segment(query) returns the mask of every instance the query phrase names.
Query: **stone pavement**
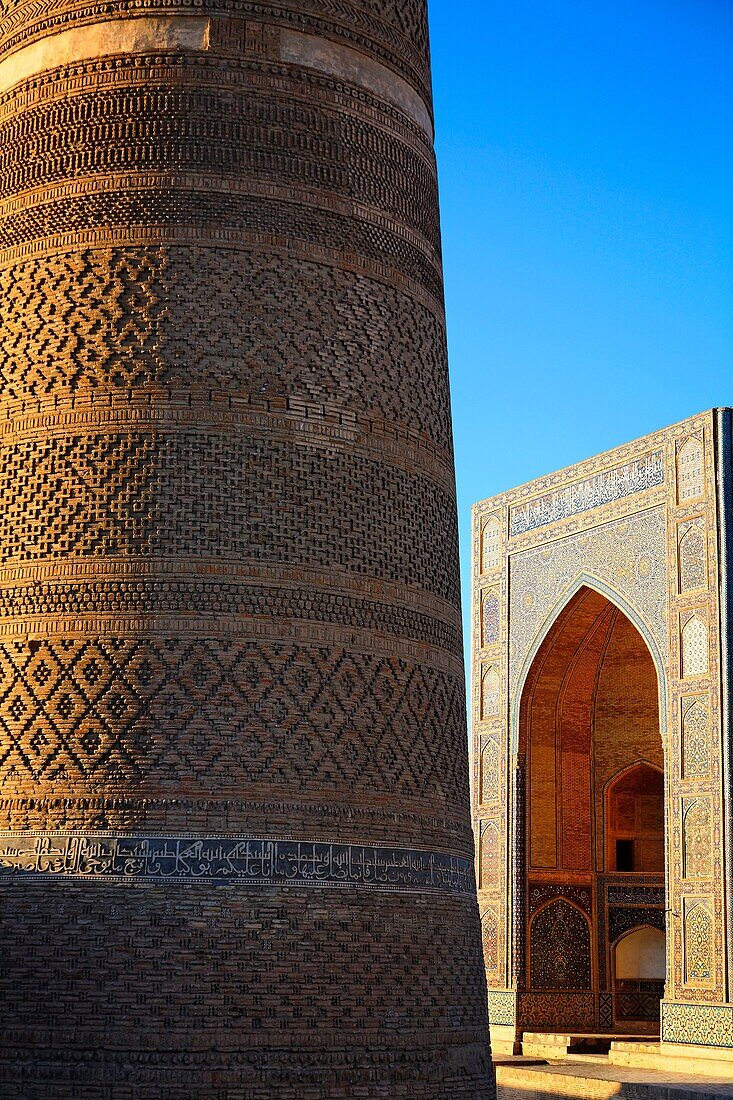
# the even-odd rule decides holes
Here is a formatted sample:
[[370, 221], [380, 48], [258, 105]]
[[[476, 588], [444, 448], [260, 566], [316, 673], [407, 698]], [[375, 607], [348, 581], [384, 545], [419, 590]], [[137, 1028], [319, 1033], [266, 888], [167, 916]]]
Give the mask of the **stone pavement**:
[[496, 1059], [498, 1100], [559, 1100], [570, 1097], [580, 1100], [688, 1100], [715, 1100], [719, 1098], [733, 1098], [733, 1078], [709, 1077], [699, 1075], [677, 1074], [612, 1065], [601, 1056], [591, 1060], [565, 1061], [561, 1064], [539, 1064], [535, 1061], [518, 1057]]

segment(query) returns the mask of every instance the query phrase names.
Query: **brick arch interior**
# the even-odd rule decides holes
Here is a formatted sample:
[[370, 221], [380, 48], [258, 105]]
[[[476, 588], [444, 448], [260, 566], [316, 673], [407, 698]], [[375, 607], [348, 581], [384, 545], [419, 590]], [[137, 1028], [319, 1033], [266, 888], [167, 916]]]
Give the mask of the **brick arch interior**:
[[[526, 991], [523, 1002], [531, 1026], [653, 1031], [658, 1017], [660, 989], [636, 1003], [634, 1020], [624, 1013], [613, 978], [612, 943], [637, 924], [663, 925], [664, 885], [663, 747], [660, 734], [659, 685], [655, 665], [645, 641], [631, 620], [605, 596], [585, 586], [566, 605], [548, 632], [531, 665], [520, 703], [519, 748], [526, 772], [524, 897], [524, 935], [528, 945], [519, 979]], [[591, 930], [590, 966], [579, 949], [577, 973], [568, 968], [568, 941], [575, 933], [564, 929], [563, 918], [572, 908], [556, 907], [553, 919], [537, 920], [540, 910], [555, 898], [584, 911]], [[552, 953], [562, 947], [555, 987], [552, 982]], [[531, 959], [545, 958], [540, 984]]]

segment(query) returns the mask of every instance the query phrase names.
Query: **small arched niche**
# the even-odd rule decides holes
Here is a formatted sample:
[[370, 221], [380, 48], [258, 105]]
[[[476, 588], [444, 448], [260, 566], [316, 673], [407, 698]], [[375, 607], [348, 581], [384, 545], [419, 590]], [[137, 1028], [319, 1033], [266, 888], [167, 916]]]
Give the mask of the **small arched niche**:
[[662, 770], [643, 761], [623, 771], [608, 787], [606, 799], [607, 868], [611, 871], [626, 873], [663, 873], [665, 865], [664, 846], [664, 779]]
[[659, 929], [644, 925], [629, 932], [616, 943], [614, 950], [615, 972], [616, 982], [664, 982], [666, 971], [666, 936]]

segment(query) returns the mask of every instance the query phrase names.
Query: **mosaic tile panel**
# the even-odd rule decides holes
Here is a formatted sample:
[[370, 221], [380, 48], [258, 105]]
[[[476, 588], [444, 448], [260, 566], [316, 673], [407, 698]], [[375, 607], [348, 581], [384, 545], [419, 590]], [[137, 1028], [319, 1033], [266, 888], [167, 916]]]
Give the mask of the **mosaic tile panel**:
[[493, 971], [497, 970], [499, 959], [499, 938], [498, 919], [497, 914], [490, 909], [483, 914], [481, 922], [482, 930], [482, 940], [486, 970]]
[[514, 697], [520, 674], [535, 644], [559, 609], [558, 602], [579, 577], [597, 578], [609, 585], [641, 615], [661, 653], [667, 650], [666, 518], [663, 508], [654, 508], [639, 514], [513, 555], [510, 562], [511, 592], [510, 689]]
[[499, 830], [494, 822], [486, 824], [481, 835], [480, 850], [480, 877], [479, 885], [482, 890], [486, 890], [499, 881]]
[[684, 779], [703, 779], [709, 777], [711, 770], [710, 714], [709, 696], [682, 699], [682, 759]]
[[684, 679], [707, 675], [709, 668], [709, 646], [707, 625], [701, 613], [694, 613], [687, 618], [682, 628], [681, 639], [681, 654], [682, 674]]
[[665, 913], [663, 909], [651, 907], [616, 907], [609, 910], [608, 930], [609, 938], [612, 944], [627, 932], [637, 927], [648, 925], [664, 932], [666, 925]]
[[587, 918], [575, 907], [561, 898], [548, 904], [535, 915], [530, 926], [530, 974], [532, 988], [536, 990], [584, 990], [591, 988], [591, 967], [590, 928]]
[[489, 1013], [491, 1024], [501, 1026], [514, 1026], [516, 1019], [516, 1006], [517, 994], [513, 991], [489, 990]]
[[703, 442], [699, 436], [692, 436], [678, 446], [676, 466], [677, 474], [677, 490], [678, 500], [680, 504], [699, 498], [703, 495], [705, 486], [704, 457], [704, 447]]
[[527, 1030], [559, 1030], [568, 1027], [590, 1031], [595, 1030], [596, 1012], [596, 999], [592, 993], [578, 993], [557, 990], [552, 992], [528, 992], [519, 994], [518, 1016], [520, 1025]]
[[540, 908], [548, 901], [561, 897], [571, 901], [590, 915], [592, 911], [592, 889], [588, 887], [553, 884], [542, 884], [530, 882], [528, 889], [528, 896], [530, 912], [534, 912]]
[[499, 519], [495, 516], [491, 516], [484, 522], [481, 539], [481, 571], [486, 574], [499, 568], [501, 561], [501, 531]]
[[709, 985], [713, 977], [713, 941], [714, 935], [713, 918], [708, 905], [704, 902], [693, 899], [684, 899], [684, 945], [685, 979], [687, 984]]
[[482, 753], [481, 772], [481, 802], [486, 803], [499, 800], [501, 794], [500, 787], [500, 748], [499, 743], [496, 739], [492, 738], [487, 741]]
[[698, 519], [679, 525], [679, 539], [678, 548], [680, 592], [684, 593], [698, 589], [705, 588], [707, 584], [707, 554], [706, 535], [704, 519]]
[[483, 673], [481, 689], [481, 704], [480, 719], [485, 720], [499, 715], [501, 692], [501, 681], [499, 670], [494, 666], [489, 666]]
[[482, 610], [482, 634], [484, 647], [489, 647], [498, 643], [500, 636], [500, 605], [498, 593], [492, 589], [484, 594]]
[[686, 879], [710, 878], [712, 874], [712, 818], [710, 802], [706, 797], [683, 802], [683, 874]]
[[711, 1005], [674, 1003], [666, 1001], [662, 1003], [662, 1029], [661, 1036], [664, 1042], [694, 1045], [706, 1045], [724, 1048], [733, 1048], [733, 1008], [729, 1006], [715, 1006]]

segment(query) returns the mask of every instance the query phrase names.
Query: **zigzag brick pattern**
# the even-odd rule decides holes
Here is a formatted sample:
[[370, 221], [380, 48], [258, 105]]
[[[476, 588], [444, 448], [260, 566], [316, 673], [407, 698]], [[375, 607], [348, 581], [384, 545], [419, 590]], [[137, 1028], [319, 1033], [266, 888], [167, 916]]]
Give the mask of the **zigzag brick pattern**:
[[[493, 1100], [479, 920], [473, 895], [455, 505], [425, 0], [290, 0], [286, 3], [47, 0], [5, 0], [0, 18], [0, 800], [2, 923], [0, 963], [0, 1094], [10, 1100], [377, 1100]], [[181, 863], [170, 882], [142, 876], [117, 853], [114, 874], [79, 878], [60, 856], [75, 835], [93, 860], [112, 836], [116, 851], [183, 838], [221, 838], [216, 883], [201, 864]], [[286, 887], [287, 864], [227, 882], [227, 857], [239, 838], [261, 838], [266, 851], [291, 853], [312, 842], [333, 861], [309, 887], [305, 862]], [[368, 890], [339, 861], [391, 851], [393, 877]]]

